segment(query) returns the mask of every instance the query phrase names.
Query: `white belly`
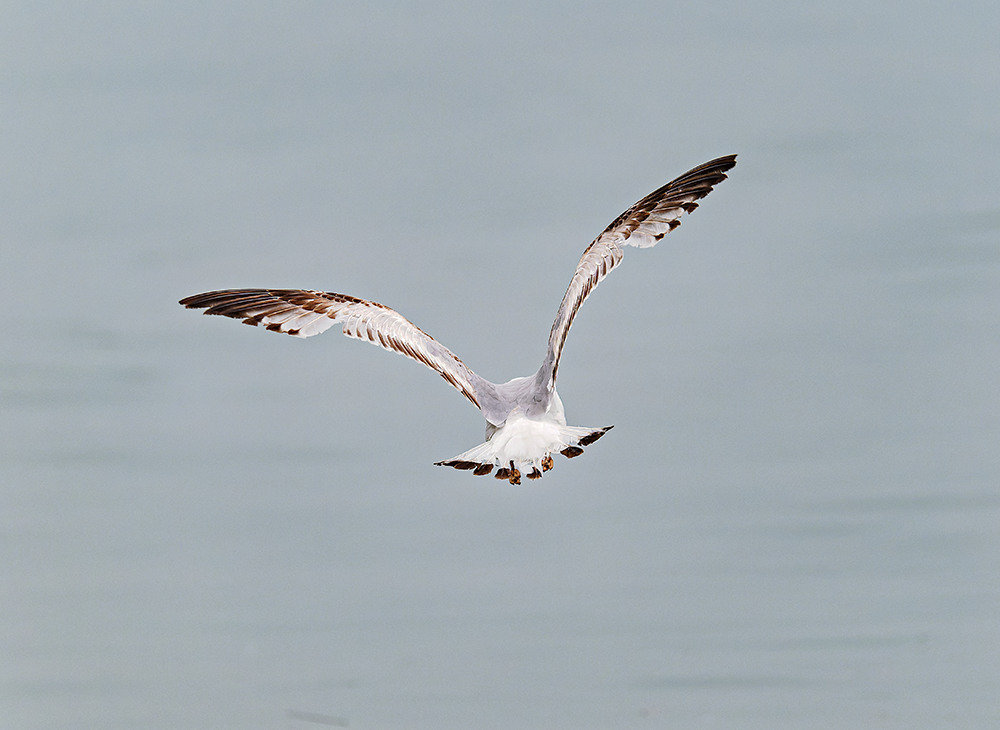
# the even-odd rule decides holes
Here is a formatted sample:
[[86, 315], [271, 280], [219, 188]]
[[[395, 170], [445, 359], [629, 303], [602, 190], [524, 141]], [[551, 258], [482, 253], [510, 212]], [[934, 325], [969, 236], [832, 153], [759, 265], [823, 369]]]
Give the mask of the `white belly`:
[[494, 459], [493, 463], [504, 466], [512, 461], [517, 465], [531, 465], [538, 467], [543, 459], [551, 453], [560, 450], [566, 446], [562, 433], [565, 429], [563, 425], [551, 420], [534, 420], [516, 412], [511, 414], [504, 426], [495, 432], [489, 442]]

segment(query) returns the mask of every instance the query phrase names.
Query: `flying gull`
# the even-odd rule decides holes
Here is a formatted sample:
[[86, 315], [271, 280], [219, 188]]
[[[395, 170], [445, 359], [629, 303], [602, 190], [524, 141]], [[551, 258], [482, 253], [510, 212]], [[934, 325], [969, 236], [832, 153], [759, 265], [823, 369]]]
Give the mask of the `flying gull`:
[[367, 341], [425, 364], [444, 378], [481, 411], [486, 420], [486, 441], [453, 458], [435, 463], [484, 476], [498, 467], [494, 477], [519, 485], [523, 469], [528, 479], [537, 479], [553, 467], [553, 452], [573, 459], [612, 428], [567, 427], [563, 405], [554, 387], [565, 340], [578, 310], [600, 281], [623, 259], [625, 245], [649, 249], [680, 224], [682, 213], [691, 213], [736, 164], [736, 155], [727, 155], [698, 166], [640, 200], [611, 223], [585, 250], [562, 300], [550, 332], [547, 353], [537, 373], [497, 385], [480, 377], [444, 346], [394, 310], [379, 303], [337, 293], [289, 289], [236, 289], [207, 292], [182, 299], [179, 304], [192, 309], [205, 309], [205, 314], [241, 319], [244, 323], [303, 338], [316, 335], [339, 323], [345, 336]]

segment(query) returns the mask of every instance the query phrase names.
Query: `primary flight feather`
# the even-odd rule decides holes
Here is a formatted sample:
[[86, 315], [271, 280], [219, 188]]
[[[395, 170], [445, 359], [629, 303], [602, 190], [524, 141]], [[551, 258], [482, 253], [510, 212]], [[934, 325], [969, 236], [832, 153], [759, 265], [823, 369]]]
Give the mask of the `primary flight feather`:
[[700, 165], [641, 199], [612, 222], [584, 251], [561, 303], [549, 336], [547, 352], [541, 367], [534, 375], [496, 384], [481, 378], [444, 346], [394, 310], [378, 303], [338, 293], [291, 289], [234, 289], [202, 293], [179, 300], [186, 307], [242, 320], [245, 324], [263, 325], [266, 329], [299, 337], [311, 337], [339, 323], [345, 336], [367, 341], [421, 362], [439, 374], [481, 411], [486, 420], [487, 441], [455, 457], [435, 464], [473, 471], [476, 475], [488, 475], [498, 466], [495, 477], [519, 484], [523, 469], [529, 479], [536, 479], [553, 467], [552, 453], [558, 452], [572, 459], [612, 428], [567, 427], [562, 403], [554, 387], [564, 343], [579, 308], [600, 282], [623, 259], [625, 246], [652, 247], [679, 225], [682, 214], [691, 213], [736, 164], [736, 155], [728, 155]]

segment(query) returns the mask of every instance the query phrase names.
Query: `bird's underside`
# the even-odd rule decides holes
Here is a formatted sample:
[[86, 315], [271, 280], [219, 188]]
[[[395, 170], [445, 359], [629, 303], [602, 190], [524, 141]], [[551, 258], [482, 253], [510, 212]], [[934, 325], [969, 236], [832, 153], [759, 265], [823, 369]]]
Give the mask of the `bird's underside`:
[[588, 446], [604, 435], [612, 426], [596, 429], [581, 427], [571, 427], [544, 420], [535, 420], [512, 415], [502, 430], [482, 444], [456, 457], [435, 463], [441, 466], [448, 466], [461, 470], [471, 470], [477, 476], [490, 475], [495, 465], [499, 465], [495, 477], [499, 479], [506, 479], [512, 484], [520, 484], [523, 468], [527, 478], [532, 480], [540, 478], [544, 472], [551, 470], [554, 465], [553, 454], [557, 452], [568, 458], [574, 458], [584, 452], [583, 447]]
[[245, 324], [262, 325], [267, 329], [303, 338], [318, 334], [338, 323], [346, 336], [366, 341], [414, 359], [438, 373], [481, 411], [487, 422], [487, 441], [458, 456], [435, 464], [487, 475], [496, 467], [495, 477], [519, 484], [523, 469], [528, 479], [536, 479], [553, 467], [553, 453], [573, 458], [611, 429], [567, 426], [555, 383], [564, 343], [577, 311], [597, 285], [623, 258], [625, 246], [652, 247], [677, 226], [683, 213], [690, 213], [735, 164], [735, 154], [716, 159], [695, 168], [648, 195], [619, 216], [585, 250], [560, 305], [549, 336], [548, 347], [541, 367], [535, 374], [497, 385], [478, 376], [447, 348], [392, 309], [378, 303], [346, 295], [322, 291], [285, 289], [235, 289], [208, 292], [181, 299], [182, 306], [242, 320]]

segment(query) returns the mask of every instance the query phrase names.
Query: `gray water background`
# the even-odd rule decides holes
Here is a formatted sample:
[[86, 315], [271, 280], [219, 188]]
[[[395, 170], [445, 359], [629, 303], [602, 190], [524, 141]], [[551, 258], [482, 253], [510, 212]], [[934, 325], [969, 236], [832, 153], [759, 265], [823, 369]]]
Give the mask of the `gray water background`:
[[[0, 10], [0, 728], [307, 728], [346, 722], [353, 728], [1000, 728], [1000, 51], [1000, 7], [994, 2], [447, 3], [182, 2], [5, 2]], [[403, 358], [329, 334], [301, 342], [181, 309], [177, 299], [206, 289], [251, 286], [322, 288], [393, 305], [488, 378], [501, 381], [537, 369], [553, 314], [583, 247], [629, 204], [693, 165], [732, 151], [741, 154], [729, 180], [655, 250], [634, 251], [585, 305], [568, 342], [558, 384], [571, 424], [617, 427], [582, 457], [518, 487], [431, 466], [482, 441], [480, 415], [435, 375]]]

